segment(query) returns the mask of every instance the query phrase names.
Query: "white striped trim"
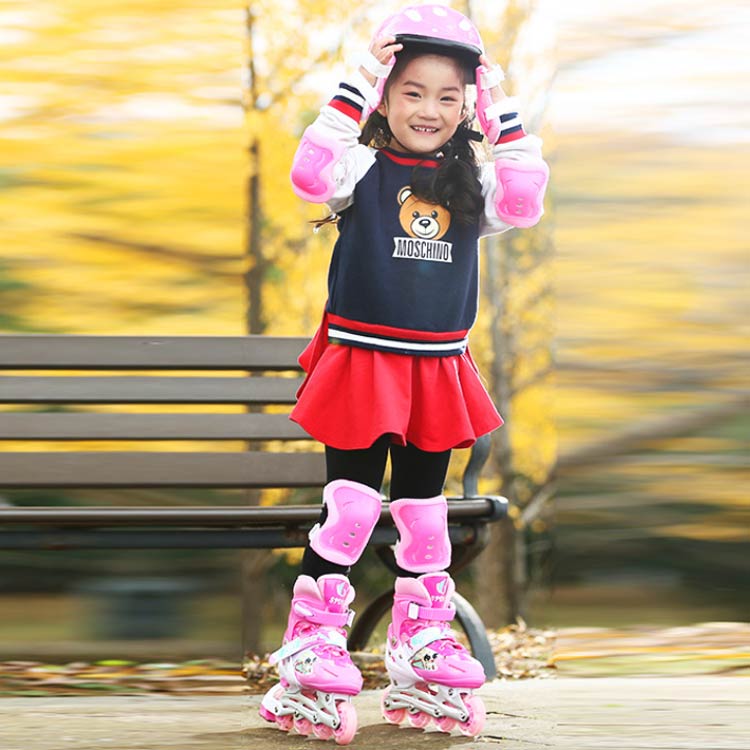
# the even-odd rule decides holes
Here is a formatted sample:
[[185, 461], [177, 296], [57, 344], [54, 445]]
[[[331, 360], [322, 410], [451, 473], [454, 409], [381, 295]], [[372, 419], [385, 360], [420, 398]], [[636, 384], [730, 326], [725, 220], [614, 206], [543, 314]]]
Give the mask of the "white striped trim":
[[522, 125], [522, 121], [519, 115], [515, 115], [517, 116], [512, 119], [501, 123], [501, 127], [502, 133], [517, 126]]
[[351, 101], [363, 109], [366, 103], [365, 99], [360, 93], [359, 95], [350, 90], [343, 87], [344, 86], [339, 86], [336, 95], [347, 99]]
[[330, 337], [381, 347], [415, 351], [440, 351], [465, 350], [469, 340], [465, 338], [450, 342], [417, 343], [409, 341], [385, 339], [379, 337], [353, 333], [329, 326], [328, 331]]
[[493, 113], [493, 116], [498, 116], [501, 114], [517, 113], [521, 111], [521, 103], [518, 97], [515, 96], [511, 97], [506, 97], [497, 102], [493, 102], [488, 109], [492, 109]]
[[358, 89], [366, 101], [368, 105], [373, 108], [377, 107], [381, 99], [381, 95], [365, 78], [359, 70], [355, 70], [351, 75], [346, 82]]
[[484, 115], [490, 120], [495, 119], [499, 120], [501, 116], [510, 114], [514, 115], [512, 119], [509, 119], [500, 123], [501, 127], [503, 131], [518, 125], [522, 125], [522, 121], [520, 115], [514, 111], [507, 111], [504, 106], [504, 102], [498, 102], [488, 107]]

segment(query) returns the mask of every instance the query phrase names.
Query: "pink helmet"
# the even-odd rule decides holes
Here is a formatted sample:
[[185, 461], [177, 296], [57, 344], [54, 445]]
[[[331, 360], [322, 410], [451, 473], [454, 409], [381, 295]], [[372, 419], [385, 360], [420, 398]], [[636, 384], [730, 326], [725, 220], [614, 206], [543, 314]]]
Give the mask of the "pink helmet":
[[[458, 11], [443, 5], [427, 4], [407, 7], [389, 17], [382, 23], [373, 36], [374, 40], [384, 36], [395, 36], [398, 43], [402, 43], [405, 49], [418, 49], [457, 58], [473, 71], [479, 64], [479, 56], [484, 53], [484, 47], [479, 33], [472, 21]], [[376, 89], [382, 97], [387, 77], [377, 79]], [[393, 59], [391, 66], [396, 63]]]

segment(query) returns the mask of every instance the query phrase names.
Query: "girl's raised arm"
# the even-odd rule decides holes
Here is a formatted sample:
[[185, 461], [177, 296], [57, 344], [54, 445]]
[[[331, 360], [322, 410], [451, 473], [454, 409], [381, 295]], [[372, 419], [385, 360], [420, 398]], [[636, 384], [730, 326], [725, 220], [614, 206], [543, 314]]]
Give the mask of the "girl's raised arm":
[[486, 56], [482, 54], [477, 72], [477, 117], [484, 134], [492, 145], [493, 161], [490, 169], [485, 169], [483, 179], [486, 207], [484, 224], [480, 234], [490, 234], [500, 232], [510, 227], [526, 228], [535, 225], [543, 214], [543, 200], [549, 176], [549, 168], [541, 156], [541, 139], [526, 133], [518, 113], [516, 100], [507, 96], [501, 86], [504, 76], [502, 69], [491, 64]]
[[322, 108], [319, 116], [305, 131], [293, 160], [291, 175], [293, 190], [300, 197], [312, 203], [328, 203], [332, 211], [340, 211], [351, 204], [352, 195], [357, 182], [372, 164], [374, 158], [368, 148], [359, 145], [359, 121], [379, 104], [382, 94], [382, 86], [395, 61], [395, 54], [404, 46], [395, 42], [395, 37], [384, 36], [373, 41], [367, 53], [360, 56], [357, 69], [346, 81], [342, 82], [333, 98]]

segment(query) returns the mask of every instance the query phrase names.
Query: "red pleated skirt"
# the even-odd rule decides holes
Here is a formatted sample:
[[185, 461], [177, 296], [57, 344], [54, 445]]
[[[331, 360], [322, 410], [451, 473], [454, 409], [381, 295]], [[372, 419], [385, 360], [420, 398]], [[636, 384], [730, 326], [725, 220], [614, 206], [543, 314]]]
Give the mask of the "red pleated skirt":
[[298, 360], [307, 375], [297, 394], [298, 402], [289, 416], [317, 440], [326, 445], [343, 450], [368, 448], [383, 434], [390, 434], [394, 443], [404, 445], [408, 442], [423, 450], [434, 452], [471, 446], [478, 437], [499, 427], [503, 422], [483, 384], [476, 366], [469, 352], [453, 356], [415, 356], [378, 351], [328, 342], [327, 316]]

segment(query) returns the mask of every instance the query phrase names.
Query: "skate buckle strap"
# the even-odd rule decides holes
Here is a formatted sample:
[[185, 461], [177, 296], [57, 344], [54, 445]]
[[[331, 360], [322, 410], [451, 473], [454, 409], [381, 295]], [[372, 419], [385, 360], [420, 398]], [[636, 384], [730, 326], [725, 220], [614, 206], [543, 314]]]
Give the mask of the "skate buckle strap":
[[411, 655], [416, 653], [427, 645], [436, 641], [445, 639], [449, 637], [444, 628], [434, 626], [426, 628], [418, 632], [412, 637], [408, 639], [409, 646], [411, 650]]
[[269, 656], [269, 663], [272, 665], [311, 646], [326, 643], [325, 639], [319, 635], [312, 635], [314, 636], [300, 637], [296, 638], [283, 645], [283, 646]]
[[293, 605], [296, 613], [300, 615], [309, 621], [318, 624], [339, 627], [350, 626], [354, 617], [354, 610], [348, 609], [344, 612], [333, 612], [313, 609], [303, 604], [297, 603]]
[[278, 662], [311, 647], [319, 645], [334, 645], [346, 650], [346, 638], [338, 631], [332, 630], [325, 633], [319, 633], [303, 637], [299, 637], [292, 640], [285, 644], [269, 656], [269, 664], [274, 665]]
[[425, 607], [420, 605], [416, 602], [411, 601], [407, 605], [406, 614], [409, 619], [413, 619], [445, 621], [453, 620], [455, 616], [455, 608], [452, 606], [444, 608], [432, 607]]

